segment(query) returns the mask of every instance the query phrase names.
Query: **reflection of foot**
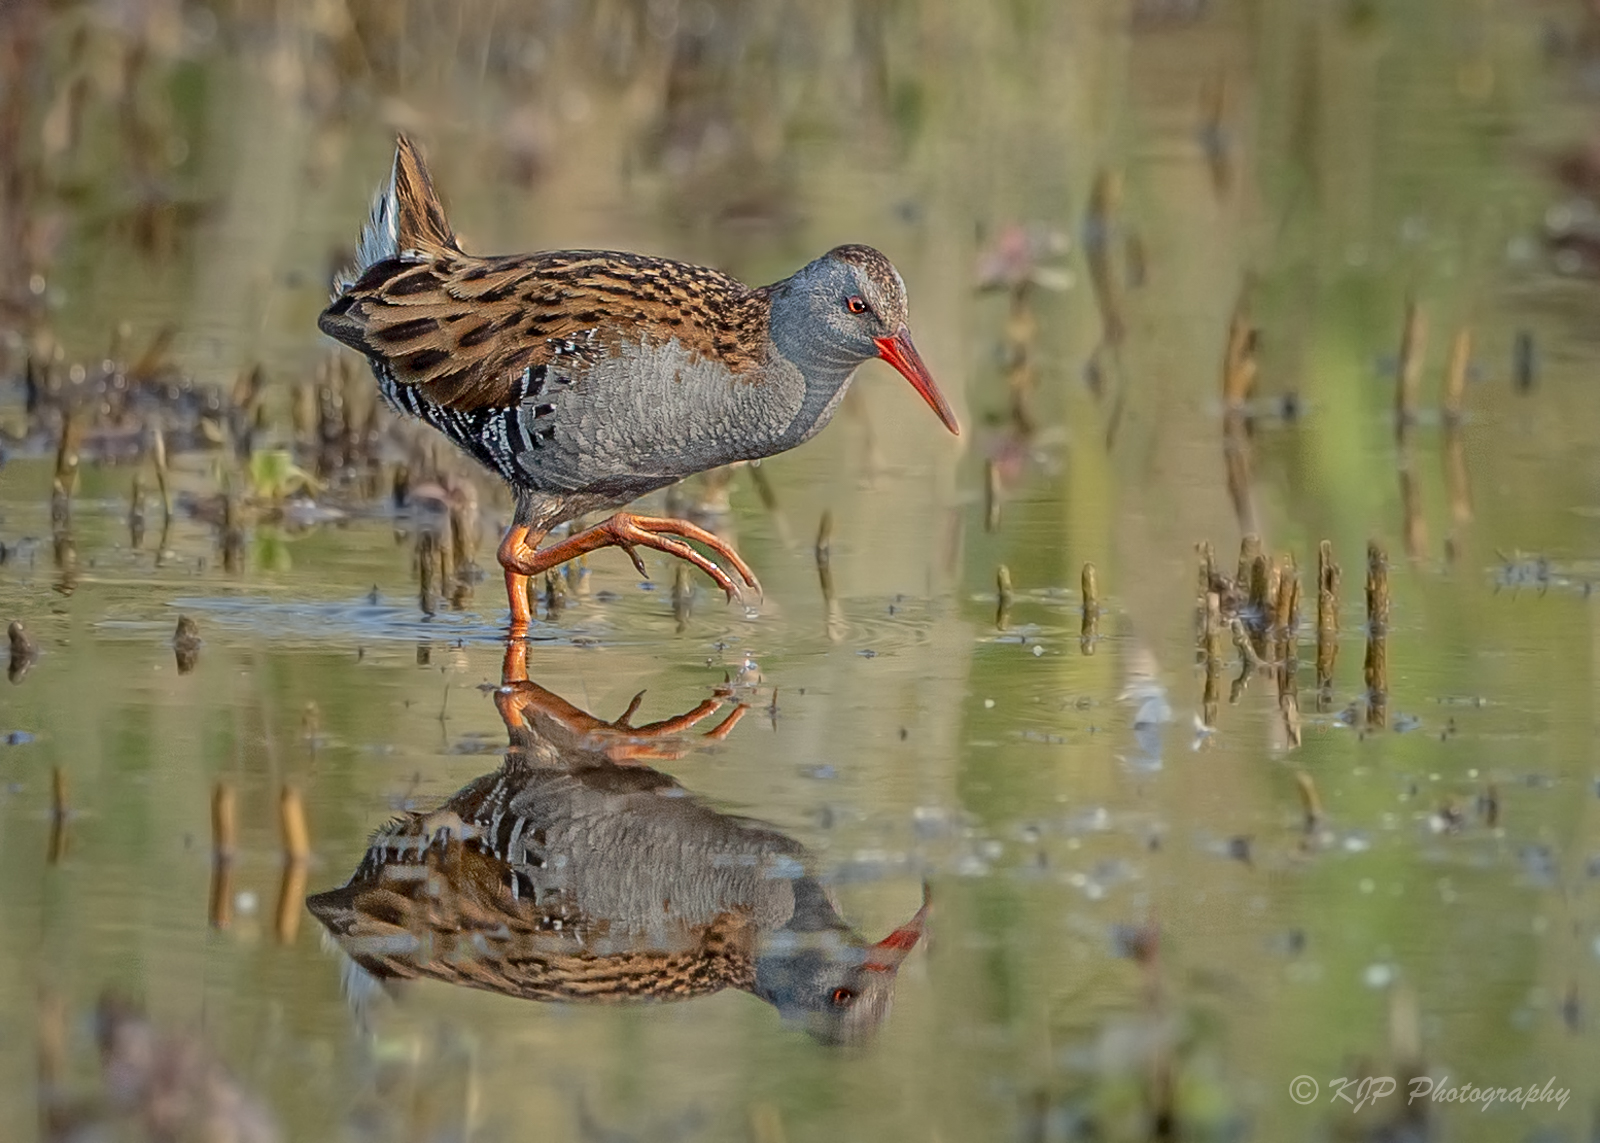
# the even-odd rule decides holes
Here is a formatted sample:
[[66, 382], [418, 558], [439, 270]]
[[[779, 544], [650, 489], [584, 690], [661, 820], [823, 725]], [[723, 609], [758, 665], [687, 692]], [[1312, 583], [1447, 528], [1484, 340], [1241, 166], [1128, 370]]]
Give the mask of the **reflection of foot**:
[[[509, 731], [538, 716], [553, 721], [618, 763], [682, 758], [692, 747], [680, 737], [720, 709], [727, 702], [723, 697], [709, 698], [681, 715], [636, 727], [630, 724], [645, 694], [641, 692], [635, 696], [621, 716], [610, 722], [602, 721], [528, 679], [526, 662], [527, 646], [525, 639], [513, 638], [507, 641], [501, 687], [496, 694], [496, 705]], [[720, 742], [730, 734], [749, 707], [740, 702], [729, 715], [701, 737]]]

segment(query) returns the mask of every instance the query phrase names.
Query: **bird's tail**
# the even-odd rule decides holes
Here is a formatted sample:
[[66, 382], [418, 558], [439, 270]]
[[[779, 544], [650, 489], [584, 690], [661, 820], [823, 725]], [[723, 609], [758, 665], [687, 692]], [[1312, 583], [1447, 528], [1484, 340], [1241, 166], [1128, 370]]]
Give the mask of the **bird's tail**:
[[368, 222], [362, 231], [355, 262], [334, 280], [335, 297], [345, 292], [372, 266], [384, 260], [410, 256], [433, 258], [459, 252], [459, 247], [421, 155], [408, 137], [400, 134], [390, 178], [375, 197]]

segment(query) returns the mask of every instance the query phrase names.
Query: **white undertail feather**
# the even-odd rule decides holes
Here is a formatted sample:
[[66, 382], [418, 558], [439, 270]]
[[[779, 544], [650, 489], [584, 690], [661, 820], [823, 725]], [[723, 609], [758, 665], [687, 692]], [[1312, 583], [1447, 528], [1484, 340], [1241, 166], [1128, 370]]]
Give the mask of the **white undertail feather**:
[[369, 267], [381, 261], [399, 256], [399, 204], [395, 188], [400, 158], [398, 151], [389, 178], [380, 188], [374, 199], [368, 220], [361, 233], [355, 262], [336, 275], [333, 284], [335, 298], [339, 297], [353, 285]]
[[351, 288], [371, 267], [388, 259], [422, 260], [461, 253], [442, 206], [433, 188], [423, 158], [409, 138], [401, 135], [397, 140], [394, 162], [386, 185], [379, 190], [360, 240], [355, 263], [335, 279], [336, 297]]

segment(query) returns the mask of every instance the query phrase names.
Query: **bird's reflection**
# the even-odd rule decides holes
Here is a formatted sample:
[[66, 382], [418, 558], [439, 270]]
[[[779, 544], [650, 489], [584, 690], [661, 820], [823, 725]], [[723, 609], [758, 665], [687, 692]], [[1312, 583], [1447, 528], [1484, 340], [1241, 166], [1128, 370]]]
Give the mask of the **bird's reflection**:
[[[752, 993], [826, 1043], [850, 1042], [870, 1035], [888, 1014], [898, 967], [922, 935], [928, 904], [883, 940], [868, 944], [841, 918], [800, 843], [765, 823], [715, 810], [645, 762], [681, 757], [690, 747], [684, 735], [724, 705], [712, 698], [677, 718], [633, 728], [628, 722], [635, 706], [614, 722], [602, 722], [526, 678], [524, 643], [515, 641], [495, 700], [511, 739], [502, 768], [472, 781], [432, 812], [407, 814], [379, 830], [346, 886], [309, 897], [309, 907], [356, 964], [381, 979], [432, 978], [534, 1000], [605, 1002], [684, 999], [732, 987]], [[704, 736], [719, 740], [731, 731], [746, 709], [740, 705]]]

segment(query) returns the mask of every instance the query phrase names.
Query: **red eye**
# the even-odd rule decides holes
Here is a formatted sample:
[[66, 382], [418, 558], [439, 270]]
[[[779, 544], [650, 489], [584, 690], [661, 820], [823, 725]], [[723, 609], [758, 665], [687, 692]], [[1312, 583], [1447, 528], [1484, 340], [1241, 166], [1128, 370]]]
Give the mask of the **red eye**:
[[859, 296], [851, 296], [846, 303], [847, 308], [851, 314], [863, 314], [868, 312], [869, 308], [866, 302]]
[[830, 999], [835, 1007], [847, 1007], [856, 998], [857, 994], [854, 990], [846, 987], [839, 987], [834, 990]]

